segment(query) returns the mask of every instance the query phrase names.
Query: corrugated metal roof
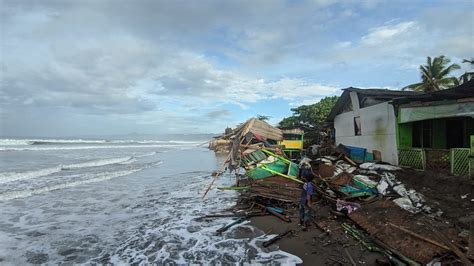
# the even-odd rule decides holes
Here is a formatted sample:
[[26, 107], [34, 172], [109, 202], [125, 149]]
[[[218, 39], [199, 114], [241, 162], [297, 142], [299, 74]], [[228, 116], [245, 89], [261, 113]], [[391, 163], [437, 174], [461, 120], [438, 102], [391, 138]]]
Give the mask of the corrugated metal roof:
[[351, 87], [343, 89], [342, 94], [331, 111], [326, 120], [331, 123], [337, 115], [340, 114], [343, 109], [350, 101], [350, 92], [355, 92], [359, 95], [363, 95], [365, 97], [373, 97], [377, 99], [388, 101], [403, 96], [420, 94], [419, 92], [409, 91], [394, 90], [384, 89], [364, 89], [358, 88]]
[[464, 83], [454, 88], [431, 92], [408, 96], [396, 98], [392, 100], [392, 104], [396, 105], [418, 101], [423, 102], [437, 101], [452, 100], [468, 98], [474, 98], [474, 79]]

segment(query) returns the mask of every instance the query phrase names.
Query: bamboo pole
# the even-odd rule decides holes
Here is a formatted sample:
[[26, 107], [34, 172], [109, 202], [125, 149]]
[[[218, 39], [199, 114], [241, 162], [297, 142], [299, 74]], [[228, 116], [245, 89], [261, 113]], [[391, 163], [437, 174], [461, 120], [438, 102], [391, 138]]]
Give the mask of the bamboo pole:
[[304, 182], [296, 178], [280, 173], [269, 168], [265, 166], [261, 166], [261, 168], [273, 174], [281, 176], [286, 178], [297, 182], [303, 184]]
[[231, 154], [232, 153], [229, 153], [225, 161], [224, 161], [216, 175], [215, 174], [214, 178], [208, 187], [203, 196], [202, 199], [204, 199], [207, 194], [210, 190], [212, 186], [218, 177], [222, 174], [226, 164], [230, 158]]

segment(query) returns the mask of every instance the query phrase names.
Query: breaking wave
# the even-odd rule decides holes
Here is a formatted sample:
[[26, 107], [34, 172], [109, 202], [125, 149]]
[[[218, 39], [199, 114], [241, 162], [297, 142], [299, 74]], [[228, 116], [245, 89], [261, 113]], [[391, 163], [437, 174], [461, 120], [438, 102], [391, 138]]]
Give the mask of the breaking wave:
[[60, 172], [62, 170], [60, 165], [56, 167], [54, 167], [46, 168], [38, 170], [23, 172], [8, 172], [0, 173], [0, 184], [21, 180], [25, 180], [40, 177], [49, 175]]
[[61, 168], [63, 170], [67, 170], [83, 168], [94, 167], [104, 166], [106, 165], [124, 163], [133, 159], [132, 155], [127, 157], [115, 158], [108, 159], [104, 159], [89, 161], [81, 163], [72, 164], [66, 165], [62, 165]]
[[71, 164], [63, 165], [59, 165], [55, 167], [51, 167], [38, 170], [29, 171], [23, 172], [8, 172], [0, 173], [0, 184], [22, 180], [26, 180], [46, 176], [59, 172], [63, 170], [70, 170], [84, 168], [97, 167], [115, 164], [126, 164], [135, 161], [135, 158], [139, 158], [149, 156], [156, 154], [156, 152], [133, 156], [115, 158], [103, 159], [88, 161], [80, 163]]
[[137, 168], [139, 169], [126, 170], [122, 171], [110, 172], [106, 172], [94, 174], [93, 178], [61, 184], [34, 189], [23, 190], [19, 191], [12, 191], [4, 193], [0, 195], [0, 200], [9, 200], [19, 198], [23, 198], [42, 193], [62, 189], [69, 188], [85, 184], [99, 182], [107, 180], [114, 178], [125, 176], [139, 171], [144, 168]]
[[112, 140], [100, 139], [96, 140], [82, 139], [0, 139], [0, 146], [12, 146], [35, 145], [61, 145], [84, 144], [121, 144], [177, 144], [188, 145], [201, 144], [203, 141], [189, 141], [171, 140], [167, 141], [159, 140]]
[[164, 144], [160, 145], [113, 145], [79, 146], [36, 146], [14, 147], [0, 147], [0, 151], [42, 151], [63, 150], [80, 150], [103, 149], [112, 149], [135, 148], [171, 148], [182, 147], [186, 144]]

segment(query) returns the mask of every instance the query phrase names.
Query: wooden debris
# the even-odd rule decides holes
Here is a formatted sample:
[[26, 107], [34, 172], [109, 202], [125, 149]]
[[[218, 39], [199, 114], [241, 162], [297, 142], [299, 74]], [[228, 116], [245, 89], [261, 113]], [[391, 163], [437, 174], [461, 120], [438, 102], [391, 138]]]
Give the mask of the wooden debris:
[[446, 244], [450, 247], [451, 251], [455, 253], [457, 257], [461, 260], [464, 265], [473, 265], [473, 262], [469, 260], [469, 258], [455, 245], [442, 233], [431, 225], [430, 226], [433, 232], [434, 233]]
[[354, 166], [358, 166], [358, 164], [356, 163], [348, 157], [345, 155], [344, 154], [343, 158], [352, 165]]
[[[432, 233], [425, 225], [430, 221], [428, 217], [412, 214], [402, 209], [390, 200], [381, 200], [364, 205], [359, 209], [349, 214], [349, 217], [372, 236], [376, 240], [385, 244], [384, 249], [388, 246], [393, 250], [400, 254], [401, 256], [413, 259], [424, 264], [429, 263], [433, 258], [440, 254], [446, 254], [448, 251], [438, 245], [425, 241], [431, 237]], [[388, 223], [396, 224], [400, 227], [416, 233], [425, 239], [422, 239], [406, 232], [402, 234], [400, 229], [393, 226], [389, 226]], [[440, 223], [438, 230], [446, 230]], [[415, 249], [412, 247], [419, 247]], [[433, 240], [436, 241], [441, 239]]]
[[247, 221], [247, 217], [243, 217], [229, 224], [218, 229], [216, 232], [219, 234], [225, 231], [231, 227], [237, 224], [244, 222], [246, 219]]
[[286, 216], [279, 213], [270, 208], [265, 209], [271, 214], [284, 221], [288, 223], [291, 223], [291, 218], [290, 220], [289, 216]]
[[344, 250], [350, 261], [353, 266], [356, 266], [357, 265], [354, 260], [352, 256], [346, 247], [345, 249], [344, 247]]
[[428, 238], [420, 235], [416, 233], [404, 228], [391, 223], [388, 223], [389, 225], [398, 229], [406, 233], [416, 237], [425, 241], [432, 244], [436, 245], [449, 251], [451, 251], [452, 250], [448, 247], [438, 242]]
[[278, 235], [271, 239], [262, 243], [263, 247], [267, 247], [273, 244], [284, 237], [285, 236], [289, 234], [291, 234], [294, 232], [291, 230], [287, 230], [287, 231], [283, 233]]

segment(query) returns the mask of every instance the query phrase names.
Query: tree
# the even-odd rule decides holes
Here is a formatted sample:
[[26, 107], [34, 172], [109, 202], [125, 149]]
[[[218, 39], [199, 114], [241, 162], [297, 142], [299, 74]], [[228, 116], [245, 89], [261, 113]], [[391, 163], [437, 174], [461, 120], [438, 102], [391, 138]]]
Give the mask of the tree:
[[268, 116], [262, 115], [257, 114], [256, 117], [258, 120], [264, 121], [268, 121], [271, 117], [272, 116]]
[[420, 70], [421, 78], [422, 82], [418, 83], [412, 84], [402, 89], [402, 90], [411, 89], [409, 90], [429, 92], [436, 91], [449, 88], [455, 86], [459, 85], [458, 79], [454, 77], [450, 77], [449, 75], [451, 72], [460, 68], [459, 64], [453, 64], [449, 65], [451, 61], [447, 58], [443, 55], [433, 58], [427, 57], [427, 65], [420, 65]]
[[339, 97], [337, 96], [333, 96], [331, 97], [326, 97], [314, 104], [310, 105], [303, 105], [296, 108], [292, 108], [293, 115], [285, 118], [279, 123], [279, 127], [283, 128], [292, 127], [306, 127], [313, 128], [318, 126], [326, 120], [327, 116], [337, 101]]
[[[474, 72], [472, 71], [468, 72], [467, 70], [463, 75], [460, 76], [459, 81], [460, 83], [464, 83], [474, 78]], [[473, 67], [474, 69], [474, 58], [471, 58], [471, 60], [463, 59], [462, 63], [469, 63], [472, 70]]]
[[295, 116], [291, 116], [289, 117], [283, 118], [283, 120], [279, 122], [278, 127], [283, 128], [291, 128], [298, 127], [300, 126], [300, 122], [298, 118]]

